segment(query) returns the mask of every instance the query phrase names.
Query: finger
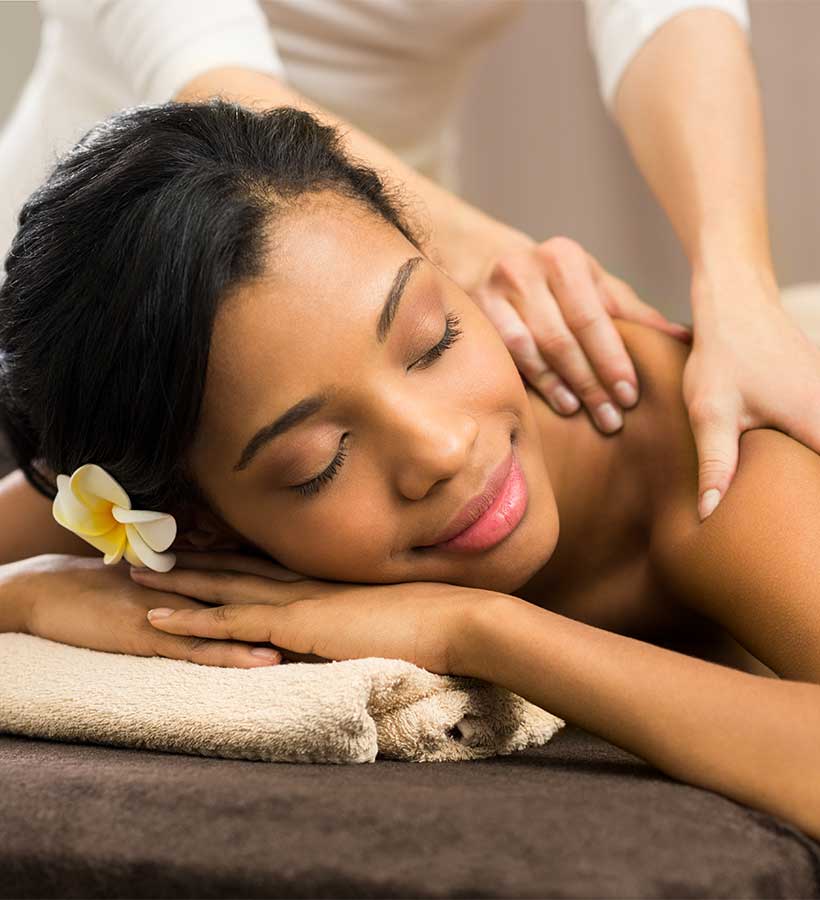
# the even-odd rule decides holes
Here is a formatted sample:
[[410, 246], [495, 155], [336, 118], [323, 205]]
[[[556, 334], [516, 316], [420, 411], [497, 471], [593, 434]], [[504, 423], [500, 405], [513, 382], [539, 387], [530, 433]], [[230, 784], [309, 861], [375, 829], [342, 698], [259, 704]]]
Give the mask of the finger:
[[487, 296], [480, 306], [496, 328], [524, 378], [538, 391], [557, 413], [564, 415], [576, 412], [580, 407], [580, 401], [569, 389], [561, 376], [549, 366], [540, 353], [530, 329], [509, 301], [496, 294], [491, 300]]
[[307, 576], [290, 570], [269, 558], [242, 553], [228, 552], [177, 551], [176, 555], [177, 559], [176, 567], [227, 570], [255, 574], [272, 579], [286, 581], [304, 580]]
[[278, 582], [261, 576], [222, 570], [182, 569], [176, 567], [165, 573], [131, 568], [131, 577], [136, 583], [162, 591], [176, 593], [205, 602], [217, 604], [244, 604], [249, 603], [286, 604], [307, 592], [307, 584]]
[[[282, 654], [271, 647], [255, 647], [244, 642], [172, 635], [165, 635], [160, 631], [154, 630], [152, 639], [154, 655], [168, 658], [185, 660], [203, 665], [239, 668], [253, 668], [263, 666], [278, 665], [282, 660]], [[265, 651], [260, 654], [253, 651]]]
[[[633, 407], [638, 401], [638, 379], [630, 357], [605, 305], [595, 272], [589, 265], [590, 255], [577, 243], [568, 239], [553, 240], [540, 246], [539, 251], [546, 261], [548, 282], [564, 320], [585, 354], [595, 374], [607, 392], [611, 393], [622, 406]], [[591, 410], [604, 401], [597, 391], [587, 404]]]
[[264, 605], [224, 605], [206, 609], [176, 609], [169, 612], [164, 608], [155, 608], [148, 611], [147, 616], [151, 625], [163, 632], [179, 635], [190, 635], [204, 638], [227, 639], [244, 641], [273, 643], [271, 636], [271, 626], [280, 610]]
[[690, 413], [690, 420], [698, 455], [698, 481], [698, 511], [701, 522], [710, 515], [724, 496], [736, 472], [739, 453], [739, 430], [731, 416], [723, 414], [717, 407], [702, 408], [694, 414]]
[[559, 373], [573, 393], [578, 396], [590, 412], [597, 427], [607, 433], [618, 430], [623, 425], [623, 419], [596, 375], [576, 337], [564, 319], [558, 303], [549, 292], [546, 285], [542, 285], [535, 293], [545, 295], [548, 299], [530, 304], [522, 314], [540, 352], [551, 367]]
[[[274, 655], [258, 655], [250, 651], [258, 649], [251, 644], [239, 641], [221, 640], [209, 640], [198, 637], [167, 635], [161, 631], [150, 627], [150, 620], [144, 620], [147, 627], [149, 652], [142, 653], [142, 644], [132, 651], [140, 655], [151, 655], [186, 660], [206, 665], [229, 667], [248, 668], [282, 663], [282, 654], [279, 648], [263, 647], [259, 649], [274, 649]], [[203, 609], [196, 600], [171, 593], [157, 592], [157, 603], [175, 611], [191, 611]]]

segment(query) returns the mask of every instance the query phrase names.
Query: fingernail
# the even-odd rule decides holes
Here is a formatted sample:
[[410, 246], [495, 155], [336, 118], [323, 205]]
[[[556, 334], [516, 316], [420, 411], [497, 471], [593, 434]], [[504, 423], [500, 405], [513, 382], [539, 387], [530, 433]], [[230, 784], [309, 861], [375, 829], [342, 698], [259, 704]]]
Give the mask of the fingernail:
[[278, 658], [281, 659], [280, 653], [270, 648], [257, 647], [250, 650], [250, 653], [255, 656], [267, 659], [273, 660]]
[[706, 491], [701, 498], [700, 507], [700, 516], [702, 520], [709, 516], [717, 506], [721, 496], [719, 490], [714, 488]]
[[130, 573], [133, 575], [143, 575], [149, 573], [150, 569], [143, 567], [136, 567], [132, 566], [130, 569]]
[[620, 380], [614, 384], [614, 391], [619, 403], [624, 406], [629, 407], [633, 406], [637, 401], [638, 396], [635, 387], [629, 382], [625, 380]]
[[566, 413], [574, 413], [580, 406], [580, 402], [576, 395], [562, 385], [559, 385], [550, 393], [554, 403], [558, 407], [558, 411]]
[[164, 618], [169, 616], [175, 611], [170, 608], [155, 608], [149, 610], [147, 614], [149, 620], [154, 619], [160, 618]]
[[616, 409], [612, 403], [607, 402], [600, 405], [597, 409], [598, 419], [605, 430], [612, 431], [619, 429], [623, 425], [623, 420], [621, 414]]

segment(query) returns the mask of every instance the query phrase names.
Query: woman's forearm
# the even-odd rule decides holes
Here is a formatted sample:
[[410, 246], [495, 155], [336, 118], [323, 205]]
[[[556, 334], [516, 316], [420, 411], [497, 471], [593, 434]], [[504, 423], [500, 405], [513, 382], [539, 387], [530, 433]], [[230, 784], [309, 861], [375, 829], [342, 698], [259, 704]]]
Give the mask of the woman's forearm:
[[58, 523], [53, 516], [51, 502], [31, 486], [21, 470], [17, 469], [0, 479], [0, 565], [46, 553], [62, 553], [76, 555], [99, 555], [99, 551]]
[[[748, 42], [743, 30], [729, 14], [719, 10], [702, 8], [687, 10], [664, 24], [637, 54], [624, 73], [615, 98], [614, 112], [638, 167], [667, 214], [685, 250], [696, 277], [716, 277], [727, 266], [746, 266], [768, 272], [773, 270], [766, 205], [764, 132], [757, 80]], [[744, 300], [731, 291], [720, 295], [725, 302]]]
[[478, 609], [454, 654], [454, 673], [480, 678], [504, 687], [544, 709], [639, 756], [672, 777], [719, 793], [792, 822], [815, 839], [820, 839], [820, 685], [762, 677], [692, 657], [575, 621], [506, 594]]
[[[183, 101], [196, 101], [217, 95], [253, 108], [268, 108], [285, 105], [306, 109], [328, 124], [339, 127], [349, 153], [380, 170], [386, 170], [394, 182], [407, 187], [411, 194], [421, 199], [429, 212], [429, 239], [436, 259], [463, 289], [468, 290], [481, 279], [487, 256], [501, 244], [529, 246], [533, 241], [525, 234], [492, 218], [412, 168], [381, 143], [339, 117], [315, 103], [271, 75], [237, 67], [225, 67], [211, 70], [196, 77], [181, 88], [173, 99]], [[486, 245], [488, 252], [481, 250]]]

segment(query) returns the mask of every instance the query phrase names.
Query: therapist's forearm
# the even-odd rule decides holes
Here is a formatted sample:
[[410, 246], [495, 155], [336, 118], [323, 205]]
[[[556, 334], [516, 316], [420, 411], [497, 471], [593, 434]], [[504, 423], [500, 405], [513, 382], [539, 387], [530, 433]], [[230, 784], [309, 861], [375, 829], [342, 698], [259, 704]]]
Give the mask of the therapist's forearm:
[[[698, 8], [685, 11], [662, 25], [636, 55], [624, 72], [615, 97], [614, 112], [637, 165], [670, 219], [690, 261], [694, 279], [720, 281], [729, 270], [763, 280], [770, 287], [774, 279], [768, 225], [764, 132], [756, 75], [746, 35], [734, 18], [718, 9]], [[739, 291], [718, 292], [721, 303], [744, 302]]]
[[525, 234], [492, 218], [408, 165], [384, 145], [349, 123], [310, 100], [273, 76], [238, 67], [226, 67], [211, 70], [196, 77], [181, 88], [172, 99], [186, 101], [193, 101], [217, 95], [249, 107], [263, 109], [285, 105], [306, 109], [328, 124], [340, 127], [348, 152], [376, 169], [386, 171], [392, 180], [423, 201], [430, 217], [421, 224], [430, 229], [429, 237], [434, 259], [443, 266], [462, 288], [469, 290], [481, 280], [486, 259], [499, 244], [528, 246], [533, 242]]
[[452, 674], [474, 677], [502, 686], [547, 711], [600, 736], [643, 759], [676, 779], [714, 791], [761, 810], [787, 819], [813, 837], [820, 840], [820, 685], [750, 674], [595, 627], [555, 613], [513, 596], [499, 594], [495, 600], [482, 600], [455, 641], [450, 662]]

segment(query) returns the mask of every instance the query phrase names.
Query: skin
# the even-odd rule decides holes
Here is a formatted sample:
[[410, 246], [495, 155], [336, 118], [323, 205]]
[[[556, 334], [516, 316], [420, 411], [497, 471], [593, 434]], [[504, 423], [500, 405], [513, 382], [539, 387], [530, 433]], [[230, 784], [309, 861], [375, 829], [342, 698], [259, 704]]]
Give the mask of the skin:
[[[491, 588], [495, 592], [468, 590], [472, 611], [453, 619], [454, 597], [433, 608], [434, 627], [419, 621], [439, 598], [430, 590], [403, 607], [402, 596], [367, 588], [348, 597], [318, 594], [311, 602], [278, 604], [269, 586], [240, 579], [204, 579], [184, 570], [138, 580], [149, 585], [228, 604], [151, 621], [163, 633], [210, 638], [254, 639], [332, 659], [379, 655], [436, 661], [442, 650], [419, 638], [445, 636], [446, 670], [497, 684], [649, 761], [673, 777], [780, 816], [818, 837], [817, 747], [820, 736], [820, 612], [815, 533], [820, 511], [820, 456], [787, 435], [763, 428], [744, 433], [733, 488], [705, 522], [697, 516], [698, 458], [680, 387], [689, 347], [635, 324], [617, 323], [638, 370], [644, 394], [618, 434], [603, 437], [587, 419], [563, 420], [526, 389], [497, 349], [499, 338], [464, 310], [463, 335], [430, 369], [405, 369], [443, 333], [444, 308], [418, 349], [411, 344], [430, 326], [424, 309], [402, 308], [387, 347], [375, 348], [371, 330], [387, 280], [412, 251], [395, 231], [377, 221], [350, 220], [343, 208], [319, 205], [284, 226], [277, 245], [294, 278], [277, 280], [280, 320], [292, 344], [278, 344], [265, 291], [252, 284], [216, 331], [211, 416], [201, 436], [221, 435], [225, 456], [211, 455], [213, 481], [204, 485], [230, 502], [226, 467], [258, 424], [325, 382], [338, 384], [348, 404], [329, 442], [348, 429], [359, 441], [337, 483], [329, 485], [320, 510], [283, 509], [258, 486], [226, 513], [250, 535], [261, 506], [266, 513], [253, 537], [265, 542], [280, 514], [298, 539], [292, 548], [271, 539], [266, 548], [285, 565], [311, 575], [373, 581], [373, 573]], [[520, 526], [492, 550], [468, 556], [434, 552], [421, 560], [412, 548], [437, 514], [444, 498], [455, 512], [481, 483], [473, 482], [456, 503], [454, 498], [483, 446], [503, 447], [513, 421], [518, 424], [522, 463], [532, 501]], [[573, 620], [573, 616], [622, 616], [621, 627], [675, 607], [717, 624], [772, 670], [773, 678], [740, 672]], [[447, 306], [461, 307], [463, 294], [433, 272], [417, 302], [426, 304], [441, 286]], [[291, 373], [278, 358], [271, 348], [290, 355]]]
[[[820, 642], [798, 635], [819, 630], [801, 591], [813, 571], [807, 557], [792, 579], [796, 553], [816, 512], [787, 477], [782, 485], [786, 498], [765, 491], [776, 471], [799, 473], [798, 486], [820, 485], [820, 457], [780, 432], [759, 428], [742, 436], [747, 462], [726, 511], [701, 523], [697, 514], [697, 455], [681, 394], [681, 379], [689, 348], [668, 336], [634, 323], [616, 322], [638, 368], [644, 393], [624, 428], [612, 435], [601, 435], [589, 417], [562, 418], [525, 384], [498, 332], [449, 276], [425, 258], [413, 271], [391, 334], [383, 345], [375, 340], [375, 322], [396, 269], [420, 252], [396, 229], [350, 200], [327, 193], [311, 196], [280, 223], [273, 240], [270, 271], [259, 281], [242, 286], [222, 307], [215, 324], [200, 428], [188, 460], [213, 509], [201, 512], [194, 526], [206, 548], [234, 540], [312, 578], [365, 583], [436, 581], [503, 592], [632, 635], [649, 623], [716, 624], [774, 670], [820, 680]], [[528, 509], [519, 527], [496, 547], [476, 555], [419, 548], [441, 532], [508, 452], [512, 435], [528, 487]], [[338, 388], [339, 402], [271, 442], [243, 472], [232, 469], [245, 444], [258, 428], [324, 385]], [[737, 604], [726, 608], [739, 580], [753, 584], [759, 607], [779, 605], [778, 632], [763, 632]], [[347, 455], [334, 479], [309, 498], [287, 488], [320, 474], [333, 459], [345, 434]], [[426, 369], [418, 362], [443, 337], [447, 312], [459, 314], [462, 336]], [[756, 518], [763, 508], [781, 524], [763, 558]], [[780, 635], [786, 643], [772, 651], [771, 642]], [[792, 580], [791, 593], [773, 590]]]
[[[325, 196], [292, 211], [273, 237], [271, 260], [281, 267], [229, 298], [216, 323], [202, 423], [189, 460], [224, 524], [199, 522], [200, 536], [217, 541], [241, 540], [307, 576], [365, 583], [351, 597], [329, 595], [301, 606], [245, 603], [178, 612], [165, 620], [170, 634], [269, 640], [276, 622], [302, 618], [282, 644], [315, 648], [321, 658], [371, 655], [377, 641], [389, 657], [418, 651], [404, 626], [416, 620], [417, 634], [430, 634], [455, 661], [452, 669], [500, 685], [642, 757], [674, 777], [782, 816], [817, 838], [820, 653], [820, 603], [815, 550], [820, 501], [820, 456], [783, 433], [761, 428], [742, 435], [739, 468], [731, 490], [705, 523], [696, 516], [697, 456], [680, 390], [688, 348], [638, 325], [617, 323], [639, 371], [644, 395], [619, 434], [603, 437], [588, 420], [563, 420], [526, 389], [494, 327], [471, 307], [469, 297], [435, 266], [417, 269], [387, 344], [378, 345], [372, 333], [385, 290], [396, 269], [417, 252], [397, 231], [349, 202]], [[615, 605], [626, 597], [671, 608], [672, 599], [719, 624], [781, 677], [769, 679], [710, 664], [553, 614], [551, 604], [594, 604], [605, 593]], [[415, 545], [432, 537], [483, 484], [484, 477], [505, 454], [512, 433], [530, 491], [530, 505], [520, 526], [493, 550], [473, 555], [419, 552]], [[329, 417], [310, 420], [242, 473], [232, 464], [253, 431], [323, 384], [337, 387], [340, 399]], [[286, 489], [326, 467], [343, 432], [351, 437], [349, 456], [336, 481], [308, 500]], [[447, 311], [461, 313], [461, 339], [427, 369], [413, 365], [441, 338]], [[495, 592], [466, 618], [454, 617], [450, 583]], [[402, 606], [405, 583], [375, 594], [365, 584], [382, 582], [442, 581], [441, 590]], [[201, 597], [185, 587], [197, 574], [182, 572], [153, 577], [145, 583]], [[418, 609], [440, 598], [430, 628], [418, 623]], [[342, 620], [342, 606], [359, 614]], [[335, 609], [339, 626], [327, 625]]]
[[[264, 279], [245, 286], [223, 304], [215, 324], [200, 428], [188, 458], [191, 469], [222, 522], [210, 528], [215, 539], [240, 537], [288, 568], [316, 578], [381, 583], [426, 580], [511, 592], [533, 576], [551, 556], [558, 536], [558, 514], [534, 407], [513, 360], [495, 328], [461, 289], [426, 257], [414, 270], [388, 340], [380, 346], [375, 339], [376, 320], [394, 274], [405, 261], [421, 254], [399, 231], [351, 201], [326, 193], [312, 198], [278, 227], [271, 258], [279, 261]], [[512, 434], [530, 492], [529, 509], [514, 536], [487, 552], [472, 556], [417, 547], [434, 541], [470, 498], [482, 490], [490, 472], [509, 454]], [[268, 444], [243, 472], [232, 468], [254, 431], [321, 386], [338, 387], [338, 406], [315, 416]], [[335, 478], [314, 496], [304, 497], [289, 488], [320, 473], [331, 463], [346, 432], [347, 457]], [[418, 362], [443, 338], [447, 312], [458, 313], [463, 335], [426, 369]]]
[[[729, 509], [701, 524], [696, 516], [697, 458], [681, 393], [681, 377], [689, 347], [649, 328], [617, 320], [645, 388], [622, 431], [604, 436], [587, 417], [563, 418], [525, 386], [496, 330], [455, 283], [428, 260], [416, 268], [387, 344], [378, 345], [372, 332], [386, 289], [399, 265], [419, 252], [397, 230], [347, 200], [324, 194], [294, 212], [279, 226], [272, 260], [287, 261], [259, 282], [245, 286], [224, 304], [215, 326], [201, 426], [189, 459], [216, 512], [199, 509], [173, 546], [213, 549], [229, 545], [270, 555], [289, 569], [316, 578], [356, 582], [436, 581], [505, 592], [596, 626], [652, 640], [649, 627], [690, 625], [723, 628], [774, 670], [818, 681], [820, 598], [812, 602], [811, 528], [820, 511], [812, 505], [820, 480], [820, 456], [779, 432], [761, 428], [742, 436], [743, 463]], [[483, 485], [485, 476], [505, 454], [512, 431], [529, 489], [528, 511], [516, 531], [492, 550], [474, 556], [414, 549], [433, 538]], [[253, 431], [323, 384], [338, 386], [345, 401], [330, 419], [318, 416], [277, 439], [244, 472], [233, 472], [233, 463]], [[286, 489], [324, 470], [345, 431], [353, 439], [338, 477], [313, 498]], [[442, 338], [447, 310], [461, 315], [462, 337], [428, 368], [409, 368]], [[778, 526], [763, 533], [756, 524], [764, 514]], [[738, 583], [747, 584], [745, 597], [738, 599]]]

